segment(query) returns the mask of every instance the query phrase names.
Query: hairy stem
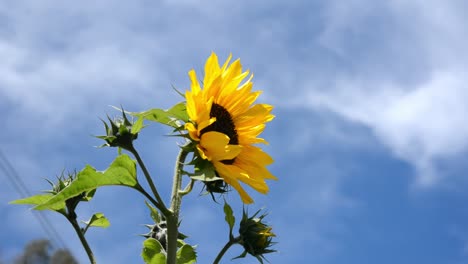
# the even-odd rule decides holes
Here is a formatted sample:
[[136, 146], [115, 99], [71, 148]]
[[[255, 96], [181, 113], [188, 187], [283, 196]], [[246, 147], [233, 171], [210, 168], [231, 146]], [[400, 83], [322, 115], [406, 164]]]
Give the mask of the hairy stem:
[[167, 218], [167, 264], [175, 264], [176, 262], [177, 243], [179, 215], [182, 195], [180, 193], [180, 187], [182, 183], [183, 168], [185, 160], [188, 154], [189, 153], [182, 148], [180, 151], [176, 161], [174, 175], [172, 192], [171, 199], [171, 207], [170, 209], [172, 213], [170, 217]]
[[219, 262], [230, 247], [235, 244], [239, 242], [240, 241], [240, 237], [235, 237], [237, 238], [230, 237], [229, 241], [226, 244], [221, 250], [218, 254], [216, 258], [213, 263], [214, 264], [218, 264]]

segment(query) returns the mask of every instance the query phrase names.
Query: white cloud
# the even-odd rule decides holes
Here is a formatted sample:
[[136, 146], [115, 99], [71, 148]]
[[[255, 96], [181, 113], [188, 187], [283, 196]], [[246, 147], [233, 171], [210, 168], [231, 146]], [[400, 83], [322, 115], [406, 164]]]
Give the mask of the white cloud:
[[[343, 6], [336, 4], [330, 4], [330, 14], [320, 39], [321, 43], [342, 58], [351, 57], [359, 60], [352, 63], [351, 69], [341, 70], [334, 76], [326, 75], [334, 79], [328, 89], [304, 89], [307, 95], [300, 102], [307, 100], [308, 106], [328, 109], [352, 121], [367, 125], [375, 134], [396, 156], [413, 164], [418, 172], [418, 182], [423, 186], [431, 186], [443, 176], [443, 172], [438, 170], [434, 163], [440, 159], [459, 154], [468, 149], [468, 107], [466, 103], [468, 96], [467, 78], [465, 73], [468, 68], [467, 59], [468, 49], [460, 43], [467, 43], [466, 30], [462, 25], [467, 22], [460, 10], [455, 4], [437, 2], [426, 7], [427, 2], [394, 2], [390, 5], [375, 4], [367, 5], [369, 1], [352, 1]], [[306, 81], [302, 87], [318, 87], [318, 81]], [[388, 17], [388, 21], [381, 21], [373, 17], [376, 12]], [[397, 68], [408, 68], [416, 77], [410, 76]], [[422, 56], [416, 63], [413, 56], [405, 57], [413, 52]], [[347, 43], [357, 37], [357, 48]], [[362, 53], [364, 57], [361, 61], [352, 52]], [[372, 22], [376, 24], [369, 27], [365, 25]], [[378, 31], [371, 31], [374, 26]], [[379, 32], [383, 27], [386, 32]], [[408, 35], [409, 39], [401, 38]]]

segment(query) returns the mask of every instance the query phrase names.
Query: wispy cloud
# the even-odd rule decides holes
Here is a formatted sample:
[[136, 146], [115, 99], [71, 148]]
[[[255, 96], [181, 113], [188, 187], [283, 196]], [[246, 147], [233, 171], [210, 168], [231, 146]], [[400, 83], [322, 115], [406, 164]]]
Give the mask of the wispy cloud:
[[[328, 73], [325, 78], [334, 78], [327, 89], [302, 89], [307, 95], [301, 102], [313, 107], [328, 109], [353, 122], [361, 123], [369, 127], [375, 134], [396, 156], [413, 164], [418, 171], [418, 182], [423, 186], [432, 186], [445, 174], [433, 164], [441, 158], [462, 153], [468, 148], [467, 106], [465, 102], [468, 97], [466, 86], [467, 80], [464, 74], [468, 66], [465, 62], [467, 57], [467, 48], [461, 44], [467, 41], [465, 28], [461, 27], [465, 18], [454, 3], [440, 3], [430, 8], [421, 2], [399, 2], [371, 4], [367, 1], [352, 1], [345, 5], [331, 4], [326, 25], [320, 39], [321, 43], [345, 60], [352, 58], [357, 62], [351, 62], [351, 67], [343, 68], [333, 77]], [[319, 81], [312, 80], [304, 85], [317, 87]], [[375, 17], [376, 12], [385, 19]], [[364, 54], [360, 59], [354, 54]]]

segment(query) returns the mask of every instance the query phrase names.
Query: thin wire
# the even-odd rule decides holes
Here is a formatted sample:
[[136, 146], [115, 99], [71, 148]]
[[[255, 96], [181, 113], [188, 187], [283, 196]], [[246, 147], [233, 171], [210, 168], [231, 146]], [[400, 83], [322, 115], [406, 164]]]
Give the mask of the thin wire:
[[[3, 171], [7, 178], [12, 184], [15, 190], [23, 197], [33, 196], [32, 194], [26, 186], [24, 182], [11, 163], [0, 149], [0, 167]], [[66, 244], [58, 232], [54, 227], [46, 216], [42, 212], [38, 211], [33, 211], [33, 214], [36, 218], [40, 224], [42, 228], [48, 236], [51, 241], [52, 247], [56, 246], [56, 248], [66, 248]]]

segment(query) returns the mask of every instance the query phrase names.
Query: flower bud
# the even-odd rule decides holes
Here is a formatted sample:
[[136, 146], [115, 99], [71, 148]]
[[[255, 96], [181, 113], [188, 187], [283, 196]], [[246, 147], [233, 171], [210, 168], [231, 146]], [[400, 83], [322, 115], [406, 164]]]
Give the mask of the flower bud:
[[138, 138], [138, 133], [132, 133], [132, 129], [133, 125], [128, 119], [124, 111], [122, 110], [122, 118], [116, 118], [113, 120], [108, 117], [109, 125], [103, 121], [106, 131], [106, 136], [96, 136], [106, 141], [106, 144], [101, 146], [120, 147], [127, 150], [133, 150], [133, 141]]
[[166, 221], [162, 221], [159, 223], [157, 223], [153, 225], [146, 225], [150, 230], [150, 232], [141, 236], [148, 238], [153, 238], [159, 241], [165, 250], [166, 248], [166, 244], [167, 230], [167, 226]]
[[[90, 191], [82, 193], [74, 197], [70, 198], [65, 201], [66, 211], [72, 218], [76, 218], [75, 210], [79, 202], [84, 201], [89, 201], [93, 196], [95, 192], [95, 189]], [[48, 181], [52, 188], [49, 192], [54, 195], [58, 194], [60, 192], [70, 185], [74, 181], [76, 177], [76, 172], [70, 173], [70, 171], [67, 175], [63, 174], [57, 178], [57, 183], [54, 184], [50, 181]]]
[[276, 235], [272, 232], [272, 228], [263, 222], [263, 218], [268, 214], [264, 214], [257, 218], [256, 216], [260, 211], [259, 209], [252, 217], [248, 217], [246, 212], [244, 210], [239, 230], [240, 236], [240, 240], [239, 244], [243, 245], [245, 252], [239, 257], [244, 257], [248, 253], [255, 257], [262, 263], [264, 258], [263, 254], [271, 253], [276, 251], [269, 248], [274, 244], [271, 239]]
[[[156, 223], [152, 225], [144, 225], [151, 230], [147, 233], [140, 236], [142, 236], [146, 238], [153, 238], [159, 241], [162, 246], [166, 251], [167, 233], [167, 222], [163, 220], [158, 223]], [[183, 240], [188, 237], [187, 236], [179, 232], [177, 238]]]

